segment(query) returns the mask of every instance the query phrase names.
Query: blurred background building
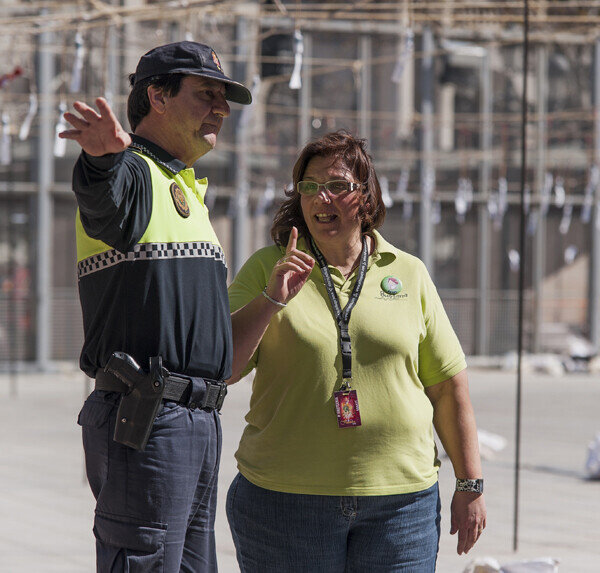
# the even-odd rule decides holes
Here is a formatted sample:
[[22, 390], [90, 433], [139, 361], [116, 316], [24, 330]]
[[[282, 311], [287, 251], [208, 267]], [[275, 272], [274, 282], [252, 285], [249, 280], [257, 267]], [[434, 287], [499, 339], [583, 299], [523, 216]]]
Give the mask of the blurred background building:
[[[367, 139], [381, 180], [388, 212], [382, 231], [389, 241], [425, 260], [467, 354], [493, 356], [517, 349], [518, 265], [526, 267], [525, 350], [568, 352], [569, 335], [586, 339], [597, 353], [600, 337], [600, 1], [529, 1], [531, 36], [530, 67], [523, 74], [523, 2], [472, 0], [375, 2], [153, 0], [0, 0], [0, 115], [0, 369], [23, 362], [45, 370], [56, 360], [77, 360], [83, 336], [75, 272], [74, 221], [76, 206], [69, 181], [80, 148], [55, 136], [66, 127], [61, 115], [77, 99], [90, 103], [101, 94], [108, 99], [126, 128], [125, 102], [129, 91], [128, 78], [142, 54], [156, 45], [189, 38], [215, 48], [227, 73], [253, 87], [254, 104], [246, 109], [233, 105], [216, 149], [196, 164], [197, 174], [210, 180], [207, 202], [233, 274], [253, 251], [269, 243], [270, 221], [290, 182], [296, 153], [308, 140], [342, 127]], [[525, 76], [528, 88], [526, 257], [519, 254], [521, 146], [521, 100]]]

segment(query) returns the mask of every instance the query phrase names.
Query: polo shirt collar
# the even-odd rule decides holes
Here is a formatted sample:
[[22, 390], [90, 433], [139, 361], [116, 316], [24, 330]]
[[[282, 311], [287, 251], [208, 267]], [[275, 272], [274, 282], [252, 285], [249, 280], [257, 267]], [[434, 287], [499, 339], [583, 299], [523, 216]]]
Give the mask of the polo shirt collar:
[[398, 249], [385, 240], [381, 234], [377, 230], [373, 230], [372, 233], [375, 238], [375, 247], [374, 251], [372, 255], [373, 262], [377, 261], [382, 258], [387, 257], [391, 257], [396, 260]]
[[171, 173], [176, 174], [187, 168], [186, 164], [180, 160], [176, 158], [156, 144], [144, 138], [134, 134], [130, 134], [132, 139], [131, 148], [141, 152], [145, 155], [149, 157], [158, 164], [171, 172]]
[[[390, 257], [396, 260], [398, 249], [384, 239], [382, 235], [377, 230], [373, 230], [372, 233], [375, 239], [375, 247], [374, 251], [369, 259], [369, 266], [373, 263], [385, 257]], [[311, 253], [309, 241], [302, 235], [298, 239], [297, 248], [302, 251], [309, 253]], [[286, 248], [285, 246], [281, 246], [282, 252], [285, 252]]]

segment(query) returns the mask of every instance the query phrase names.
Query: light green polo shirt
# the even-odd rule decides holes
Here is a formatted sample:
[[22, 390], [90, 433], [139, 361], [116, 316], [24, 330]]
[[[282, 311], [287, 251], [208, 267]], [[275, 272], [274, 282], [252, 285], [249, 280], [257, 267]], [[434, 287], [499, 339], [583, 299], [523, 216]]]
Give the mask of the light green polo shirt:
[[[342, 370], [338, 331], [320, 270], [316, 264], [307, 282], [298, 295], [274, 316], [247, 370], [256, 369], [246, 426], [236, 456], [239, 470], [249, 481], [263, 488], [290, 493], [329, 495], [390, 495], [424, 490], [436, 482], [439, 464], [434, 443], [432, 421], [433, 410], [423, 388], [448, 379], [466, 367], [464, 355], [424, 264], [417, 258], [394, 247], [375, 231], [376, 248], [369, 258], [369, 267], [360, 297], [352, 312], [349, 327], [352, 344], [352, 387], [357, 390], [362, 426], [338, 428], [333, 395], [340, 387]], [[257, 251], [242, 268], [229, 289], [230, 306], [233, 312], [261, 293], [283, 248], [272, 246]], [[356, 280], [356, 271], [347, 279], [334, 267], [329, 266], [342, 309], [346, 305]], [[386, 294], [380, 285], [387, 276], [400, 280], [402, 286], [398, 294]], [[308, 252], [306, 243], [301, 239], [297, 247]]]

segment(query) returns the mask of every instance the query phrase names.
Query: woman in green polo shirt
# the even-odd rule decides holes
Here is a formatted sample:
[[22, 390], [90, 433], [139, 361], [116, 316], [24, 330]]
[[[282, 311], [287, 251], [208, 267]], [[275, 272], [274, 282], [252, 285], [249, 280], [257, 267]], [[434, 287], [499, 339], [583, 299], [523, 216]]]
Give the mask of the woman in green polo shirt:
[[228, 492], [227, 512], [241, 570], [246, 573], [293, 572], [409, 571], [415, 573], [434, 572], [440, 532], [440, 506], [437, 482], [438, 467], [432, 421], [450, 458], [458, 481], [452, 504], [451, 533], [458, 533], [458, 554], [468, 552], [482, 533], [486, 520], [475, 420], [469, 397], [464, 355], [423, 262], [389, 244], [377, 231], [385, 216], [379, 183], [364, 142], [345, 132], [335, 132], [305, 146], [293, 170], [294, 187], [276, 215], [271, 234], [276, 244], [256, 252], [239, 272], [229, 290], [234, 340], [234, 382], [256, 369], [246, 427], [236, 454], [239, 472]]

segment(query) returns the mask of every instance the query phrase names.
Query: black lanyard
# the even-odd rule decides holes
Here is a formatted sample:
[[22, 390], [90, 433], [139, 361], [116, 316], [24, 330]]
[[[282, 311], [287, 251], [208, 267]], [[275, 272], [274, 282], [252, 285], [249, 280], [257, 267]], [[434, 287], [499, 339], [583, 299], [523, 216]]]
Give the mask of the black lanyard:
[[351, 313], [358, 300], [365, 279], [368, 263], [368, 249], [367, 240], [364, 235], [362, 238], [362, 248], [356, 283], [351, 294], [348, 302], [344, 309], [342, 310], [337, 294], [335, 290], [327, 262], [311, 237], [310, 241], [312, 250], [315, 255], [321, 271], [337, 324], [338, 324], [340, 337], [340, 345], [342, 356], [342, 374], [343, 382], [342, 386], [345, 390], [350, 387], [350, 381], [352, 377], [352, 369], [351, 342], [349, 332], [349, 322]]

